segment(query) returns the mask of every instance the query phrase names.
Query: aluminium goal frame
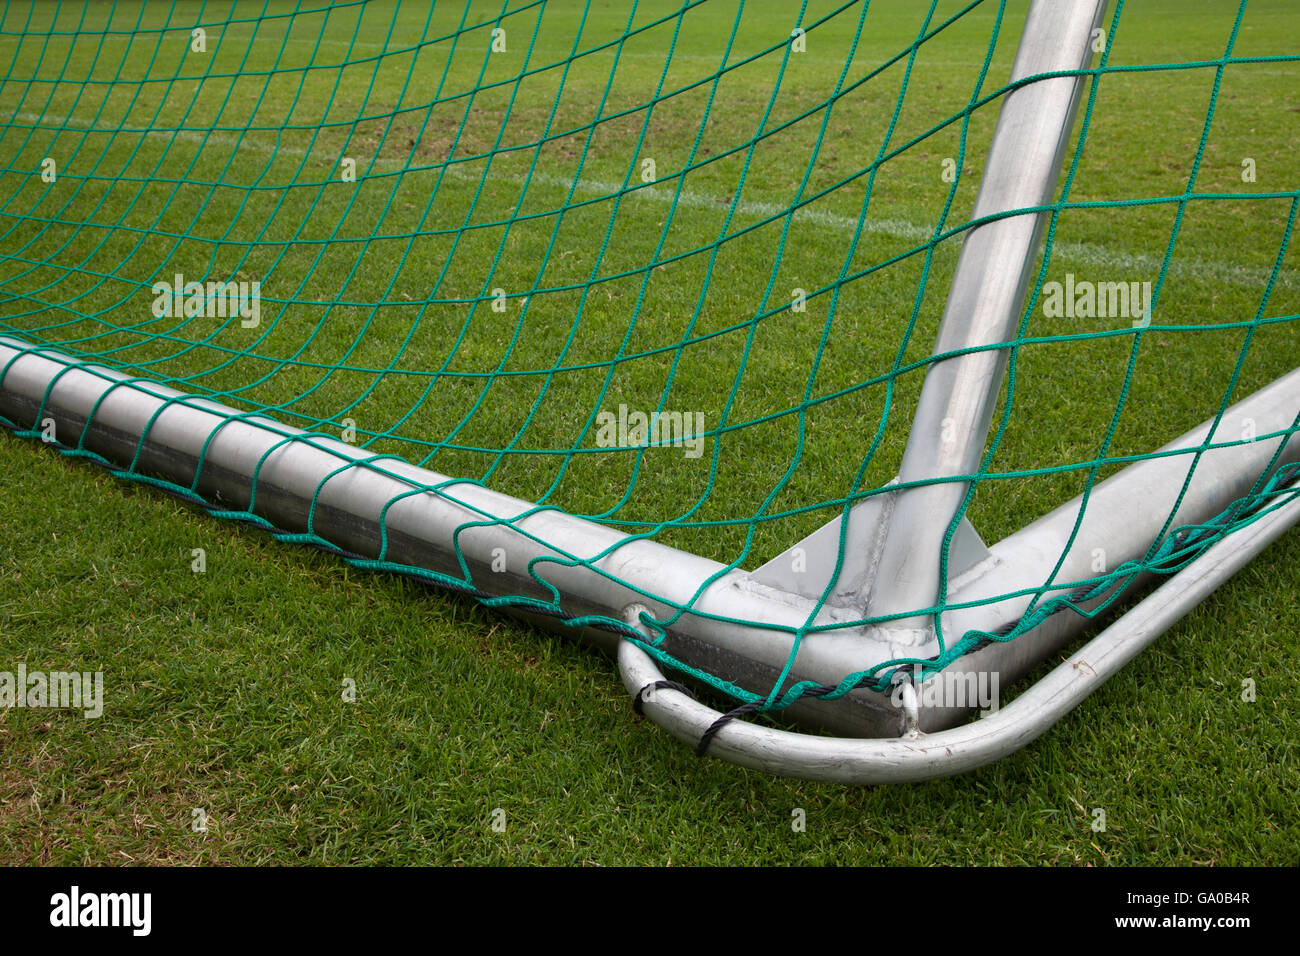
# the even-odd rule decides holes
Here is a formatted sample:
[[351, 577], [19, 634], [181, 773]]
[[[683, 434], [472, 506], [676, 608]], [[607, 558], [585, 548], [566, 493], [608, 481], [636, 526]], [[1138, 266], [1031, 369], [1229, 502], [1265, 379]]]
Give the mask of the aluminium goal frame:
[[[77, 446], [116, 465], [190, 487], [205, 499], [259, 515], [279, 528], [316, 534], [355, 554], [495, 584], [500, 593], [547, 600], [561, 592], [571, 613], [623, 621], [650, 637], [645, 618], [671, 622], [658, 645], [678, 659], [744, 686], [771, 686], [784, 674], [798, 631], [831, 626], [804, 634], [782, 689], [801, 679], [829, 685], [888, 660], [931, 657], [939, 651], [930, 616], [897, 617], [873, 628], [832, 626], [929, 607], [944, 594], [943, 632], [993, 631], [1023, 617], [1032, 598], [1008, 595], [1041, 587], [1041, 571], [1060, 558], [1059, 581], [1089, 578], [1093, 548], [1103, 541], [1112, 564], [1139, 559], [1162, 527], [1210, 520], [1252, 489], [1266, 468], [1300, 460], [1300, 435], [1290, 431], [1300, 411], [1300, 368], [1092, 488], [1086, 504], [1079, 497], [989, 547], [966, 521], [947, 535], [970, 484], [950, 478], [978, 473], [1007, 362], [1006, 341], [1013, 340], [1072, 127], [1106, 0], [1032, 0], [971, 218], [986, 221], [966, 233], [933, 354], [956, 354], [929, 365], [900, 471], [901, 489], [866, 497], [849, 510], [842, 567], [833, 583], [842, 529], [838, 518], [800, 542], [808, 570], [794, 574], [789, 550], [751, 573], [385, 457], [8, 336], [0, 336], [0, 414], [33, 430], [52, 419], [60, 435], [79, 435]], [[886, 694], [860, 688], [833, 702], [803, 698], [786, 711], [797, 722], [840, 736], [793, 733], [735, 720], [714, 727], [720, 713], [667, 685], [654, 659], [636, 644], [600, 627], [580, 628], [581, 637], [617, 655], [623, 682], [649, 718], [690, 743], [713, 727], [709, 753], [736, 763], [782, 774], [852, 783], [918, 780], [972, 769], [1026, 745], [1300, 518], [1298, 498], [1221, 540], [1008, 706], [962, 727], [972, 708], [922, 705], [913, 687], [904, 687], [902, 708]], [[950, 664], [946, 672], [997, 675], [1003, 687], [1073, 639], [1091, 622], [1080, 614], [1056, 614], [1012, 641], [990, 643]], [[1262, 439], [1244, 446], [1234, 441], [1247, 419]], [[510, 612], [545, 625], [556, 620], [516, 608]], [[510, 571], [488, 574], [501, 550]], [[947, 420], [955, 440], [937, 441]], [[945, 548], [949, 575], [939, 578]]]

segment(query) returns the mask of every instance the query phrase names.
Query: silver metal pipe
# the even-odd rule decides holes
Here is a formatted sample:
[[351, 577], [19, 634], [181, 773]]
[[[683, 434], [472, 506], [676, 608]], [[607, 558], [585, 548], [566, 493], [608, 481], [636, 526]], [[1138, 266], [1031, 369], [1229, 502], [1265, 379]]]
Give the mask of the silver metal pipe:
[[[250, 510], [286, 530], [308, 531], [357, 554], [439, 572], [497, 594], [549, 599], [560, 592], [567, 612], [623, 620], [629, 604], [643, 604], [655, 620], [666, 621], [679, 611], [663, 647], [677, 659], [750, 688], [771, 688], [791, 654], [795, 632], [806, 625], [852, 625], [805, 635], [789, 679], [836, 684], [846, 675], [898, 657], [933, 655], [936, 646], [906, 647], [871, 638], [859, 607], [828, 604], [814, 617], [815, 601], [756, 582], [751, 574], [603, 526], [392, 459], [372, 461], [364, 450], [182, 393], [12, 338], [0, 337], [0, 414], [27, 427], [51, 418], [59, 441], [101, 455], [115, 465], [166, 478], [232, 510]], [[994, 599], [1010, 590], [1039, 586], [1061, 549], [1080, 502], [1076, 500], [992, 547], [989, 560], [952, 584], [951, 603], [980, 602], [944, 613], [947, 634], [993, 629], [1020, 618], [1029, 598]], [[1084, 577], [1093, 532], [1117, 535], [1116, 561], [1149, 544], [1136, 533], [1150, 522], [1148, 502], [1177, 493], [1186, 458], [1159, 458], [1134, 465], [1095, 487], [1083, 529], [1063, 570], [1063, 580]], [[1280, 439], [1206, 453], [1183, 509], [1202, 521], [1247, 489]], [[802, 724], [846, 735], [891, 736], [902, 730], [903, 716], [887, 695], [860, 689], [837, 702], [801, 701], [786, 712]], [[1011, 643], [991, 645], [951, 666], [999, 672], [1007, 682], [1090, 623], [1074, 614], [1060, 614]], [[1251, 416], [1261, 435], [1288, 428], [1300, 406], [1300, 369], [1233, 407], [1220, 428], [1230, 430]], [[921, 707], [919, 717], [922, 731], [950, 725], [966, 716], [967, 709]], [[620, 640], [608, 631], [587, 627], [577, 634], [611, 653]], [[1204, 424], [1172, 445], [1200, 445], [1209, 428]], [[1282, 461], [1300, 459], [1300, 435], [1291, 435]], [[522, 617], [555, 628], [557, 621], [515, 610]]]
[[[1009, 93], [1003, 100], [973, 212], [972, 219], [1051, 203], [1085, 78], [1067, 76], [1036, 80]], [[939, 353], [1008, 341], [1015, 335], [1047, 213], [1029, 213], [996, 220], [971, 230], [964, 240], [934, 350]], [[923, 481], [977, 472], [1009, 356], [1004, 349], [968, 353], [933, 364], [927, 372], [900, 469], [902, 482]], [[940, 561], [945, 532], [968, 490], [968, 483], [940, 482], [908, 488], [899, 494], [870, 596], [870, 613], [879, 616], [933, 605], [939, 592]], [[1087, 68], [1092, 56], [1092, 33], [1104, 14], [1106, 0], [1036, 0], [1031, 4], [1012, 70], [1012, 82], [1043, 73]], [[933, 633], [928, 617], [898, 618], [882, 627], [897, 644], [923, 644]]]
[[[362, 449], [149, 382], [10, 337], [0, 336], [0, 414], [28, 428], [52, 420], [58, 442], [97, 454], [118, 466], [166, 479], [232, 511], [249, 511], [288, 531], [313, 531], [336, 546], [362, 555], [438, 572], [495, 594], [553, 601], [563, 594], [565, 611], [574, 616], [599, 615], [621, 621], [629, 604], [642, 603], [663, 622], [678, 614], [667, 650], [713, 673], [727, 673], [754, 685], [773, 683], [790, 653], [793, 632], [811, 621], [827, 624], [855, 620], [853, 609], [827, 607], [814, 617], [815, 602], [754, 583], [748, 573], [592, 522], [393, 459], [376, 460]], [[821, 727], [869, 730], [893, 719], [876, 694], [861, 690], [837, 709], [796, 707], [794, 715], [818, 715]], [[860, 650], [863, 628], [850, 628], [815, 642], [812, 671], [828, 674]], [[588, 628], [576, 633], [612, 652], [619, 638], [606, 630]], [[556, 626], [556, 620], [513, 610], [538, 624]]]
[[[1029, 608], [1033, 595], [1001, 596], [1045, 587], [1059, 561], [1054, 590], [1045, 591], [1042, 601], [1066, 595], [1060, 586], [1093, 578], [1141, 559], [1167, 523], [1166, 536], [1183, 526], [1205, 522], [1219, 515], [1252, 490], [1274, 460], [1278, 466], [1300, 461], [1300, 432], [1290, 431], [1300, 414], [1300, 369], [1296, 369], [1226, 410], [1218, 422], [1207, 421], [1091, 488], [1086, 504], [1080, 495], [993, 545], [987, 562], [949, 583], [948, 600], [951, 605], [975, 604], [946, 610], [941, 619], [950, 645], [955, 636], [1020, 620]], [[992, 644], [949, 665], [953, 673], [999, 672], [1003, 683], [1012, 681], [1074, 637], [1092, 622], [1066, 609], [1008, 643]], [[950, 726], [968, 717], [971, 708], [922, 708], [921, 721], [923, 731]], [[1245, 434], [1274, 434], [1278, 436], [1241, 443]], [[1215, 443], [1223, 445], [1196, 456], [1189, 451]], [[937, 641], [923, 646], [923, 656], [938, 651]], [[1145, 577], [1133, 581], [1129, 588], [1139, 590], [1149, 582]]]
[[[854, 512], [864, 535], [888, 529], [877, 555], [854, 554], [844, 563], [864, 584], [818, 608], [808, 592], [764, 583], [747, 573], [576, 517], [290, 427], [23, 342], [0, 336], [0, 413], [27, 426], [51, 418], [59, 440], [142, 474], [159, 475], [233, 511], [248, 510], [287, 530], [308, 531], [360, 555], [438, 572], [493, 593], [551, 602], [563, 595], [567, 613], [624, 620], [633, 605], [660, 621], [674, 620], [663, 647], [684, 662], [748, 687], [772, 686], [792, 653], [795, 633], [810, 625], [836, 628], [805, 635], [788, 679], [829, 683], [896, 657], [928, 657], [937, 649], [927, 618], [914, 618], [878, 629], [855, 624], [860, 618], [930, 605], [937, 598], [941, 538], [967, 486], [946, 482], [901, 491], [887, 509], [883, 497]], [[1078, 499], [997, 544], [948, 586], [949, 604], [972, 603], [943, 613], [945, 634], [992, 629], [1021, 617], [1031, 599], [1002, 594], [1036, 586], [1063, 553], [1060, 581], [1086, 577], [1093, 547], [1104, 546], [1116, 562], [1136, 557], [1147, 547], [1182, 484], [1187, 457], [1144, 460], [1096, 487], [1078, 536], [1070, 540]], [[974, 212], [976, 218], [1050, 202], [1084, 80], [1069, 76], [1034, 81], [1005, 96]], [[1021, 214], [976, 227], [965, 240], [935, 349], [939, 352], [1003, 342], [1014, 332], [1046, 214]], [[996, 349], [946, 360], [929, 369], [903, 464], [903, 481], [934, 479], [978, 470], [1007, 357]], [[1086, 67], [1092, 30], [1101, 22], [1105, 0], [1033, 0], [1011, 78]], [[933, 730], [961, 718], [964, 709], [921, 707], [908, 686], [905, 709], [893, 708], [887, 696], [859, 689], [839, 702], [802, 701], [785, 713], [808, 724], [859, 735]], [[1204, 521], [1245, 492], [1282, 441], [1283, 462], [1300, 457], [1300, 434], [1204, 454], [1175, 522]], [[951, 667], [1015, 676], [1087, 625], [1087, 620], [1063, 613], [1010, 643], [989, 645]], [[1300, 370], [1234, 407], [1216, 439], [1251, 417], [1263, 433], [1288, 428], [1300, 395]], [[625, 675], [658, 672], [652, 659], [606, 630], [585, 628], [582, 636], [621, 655]], [[799, 768], [812, 752], [835, 764], [841, 741], [778, 750], [777, 763]], [[1177, 447], [1200, 446], [1209, 436], [1208, 424], [1178, 440]], [[982, 753], [1003, 744], [959, 744], [959, 750]], [[720, 744], [724, 756], [736, 735], [750, 731], [728, 729]], [[556, 621], [516, 608], [512, 613], [553, 626]]]
[[[970, 724], [933, 734], [889, 739], [846, 739], [794, 733], [736, 720], [726, 723], [711, 740], [709, 754], [735, 764], [776, 774], [846, 784], [911, 783], [968, 771], [1005, 757], [1036, 739], [1255, 556], [1300, 519], [1299, 496], [1216, 544], [1009, 704]], [[661, 689], [642, 704], [645, 715], [675, 736], [693, 746], [721, 714], [673, 689]], [[624, 686], [632, 694], [664, 677], [654, 661], [637, 646], [625, 640], [619, 650], [619, 667]]]

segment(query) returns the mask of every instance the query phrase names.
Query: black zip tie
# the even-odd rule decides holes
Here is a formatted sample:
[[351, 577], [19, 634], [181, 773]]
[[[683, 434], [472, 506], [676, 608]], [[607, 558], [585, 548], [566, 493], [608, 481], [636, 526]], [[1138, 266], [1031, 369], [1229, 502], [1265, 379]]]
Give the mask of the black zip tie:
[[694, 699], [694, 693], [687, 687], [677, 682], [665, 679], [661, 679], [647, 684], [640, 688], [633, 698], [633, 709], [637, 715], [644, 716], [643, 706], [645, 701], [644, 693], [648, 690], [671, 689], [679, 691]]

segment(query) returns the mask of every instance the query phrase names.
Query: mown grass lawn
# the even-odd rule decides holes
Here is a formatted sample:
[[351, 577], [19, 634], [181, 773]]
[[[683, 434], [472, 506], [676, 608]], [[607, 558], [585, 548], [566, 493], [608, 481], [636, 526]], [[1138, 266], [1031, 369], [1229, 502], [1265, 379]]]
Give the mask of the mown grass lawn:
[[[0, 328], [305, 427], [336, 432], [351, 418], [366, 446], [637, 531], [660, 524], [663, 542], [752, 568], [829, 519], [855, 482], [867, 439], [889, 415], [865, 488], [894, 475], [924, 370], [854, 388], [930, 351], [961, 235], [923, 251], [942, 215], [950, 228], [968, 219], [998, 104], [944, 126], [971, 101], [996, 27], [984, 95], [1005, 83], [1026, 4], [982, 4], [922, 43], [913, 66], [888, 60], [966, 5], [875, 1], [858, 36], [859, 6], [808, 4], [807, 53], [782, 56], [795, 14], [779, 5], [712, 3], [689, 9], [674, 40], [675, 5], [528, 7], [504, 20], [506, 51], [486, 54], [499, 8], [373, 4], [287, 19], [288, 4], [238, 6], [201, 55], [185, 51], [200, 4], [91, 6], [51, 22], [53, 6], [10, 4], [4, 16], [0, 89]], [[1292, 531], [1045, 737], [1005, 762], [952, 781], [859, 790], [781, 780], [702, 760], [634, 716], [609, 658], [447, 594], [284, 545], [6, 433], [0, 436], [0, 668], [104, 670], [106, 714], [94, 721], [64, 711], [0, 710], [0, 862], [29, 863], [1296, 863], [1300, 832], [1295, 812], [1300, 540]], [[1246, 332], [1204, 326], [1259, 318], [1233, 399], [1295, 366], [1300, 346], [1294, 241], [1265, 302], [1292, 200], [1239, 198], [1188, 202], [1109, 454], [1146, 452], [1213, 414], [1223, 399]], [[1206, 67], [1104, 76], [1069, 199], [1092, 201], [1181, 195], [1203, 134], [1214, 70]], [[1115, 411], [1133, 340], [1127, 335], [1021, 347], [1015, 410], [996, 463], [1003, 472], [1091, 460]], [[1200, 192], [1244, 194], [1296, 191], [1297, 63], [1272, 61], [1226, 67], [1195, 183]], [[1168, 204], [1063, 211], [1045, 279], [1155, 280], [1176, 216]], [[1112, 66], [1214, 60], [1226, 51], [1235, 2], [1127, 4], [1109, 53]], [[710, 434], [703, 458], [593, 448], [595, 412], [619, 406], [703, 411]], [[150, 282], [176, 274], [263, 281], [262, 325], [152, 316]], [[992, 541], [1082, 490], [1081, 472], [987, 483], [969, 516]], [[1240, 21], [1234, 56], [1288, 55], [1300, 16], [1286, 0], [1251, 1]], [[1115, 320], [1051, 318], [1034, 311], [1027, 337], [1114, 331]], [[834, 186], [790, 221], [784, 244], [782, 209]], [[56, 184], [32, 174], [50, 154], [60, 159]], [[806, 312], [784, 309], [796, 287], [810, 291]], [[357, 159], [358, 182], [340, 180], [339, 157]], [[847, 283], [839, 280], [900, 255], [900, 261]], [[641, 189], [644, 159], [653, 159], [658, 181]], [[417, 44], [473, 26], [456, 43]], [[191, 571], [192, 549], [205, 549], [206, 572]]]

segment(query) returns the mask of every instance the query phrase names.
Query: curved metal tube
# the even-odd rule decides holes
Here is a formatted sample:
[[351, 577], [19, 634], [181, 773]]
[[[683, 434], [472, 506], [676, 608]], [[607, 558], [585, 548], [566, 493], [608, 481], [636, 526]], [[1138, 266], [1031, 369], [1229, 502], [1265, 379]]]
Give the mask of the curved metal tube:
[[[782, 775], [822, 781], [856, 784], [913, 782], [960, 773], [991, 763], [1031, 743], [1257, 554], [1300, 519], [1300, 496], [1221, 540], [1007, 706], [961, 727], [911, 738], [865, 739], [819, 736], [790, 732], [733, 719], [721, 728], [709, 746], [709, 754], [736, 764]], [[643, 701], [643, 713], [678, 738], [693, 745], [722, 714], [679, 691], [663, 687]], [[631, 641], [623, 641], [619, 651], [620, 676], [631, 695], [664, 676], [653, 659]]]

